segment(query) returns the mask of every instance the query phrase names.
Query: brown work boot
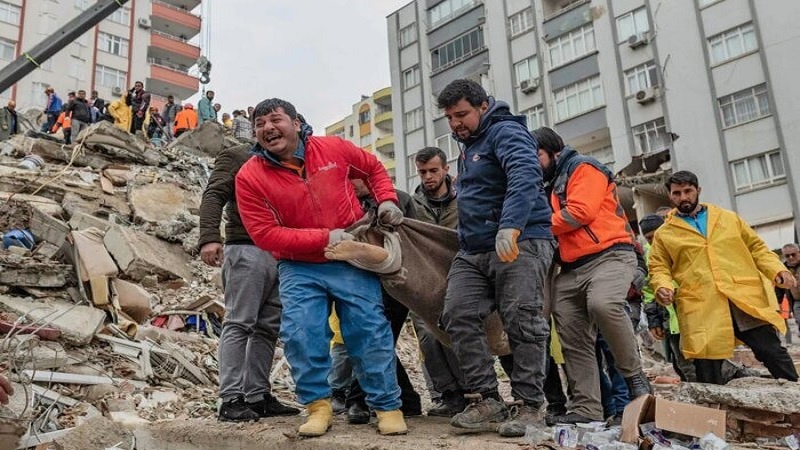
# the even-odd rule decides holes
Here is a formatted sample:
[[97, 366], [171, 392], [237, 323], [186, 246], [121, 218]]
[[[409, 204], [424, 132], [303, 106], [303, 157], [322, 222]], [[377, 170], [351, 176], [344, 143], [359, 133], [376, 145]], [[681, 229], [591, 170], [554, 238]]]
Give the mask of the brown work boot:
[[332, 406], [329, 398], [325, 398], [310, 403], [307, 408], [309, 414], [306, 422], [299, 427], [298, 432], [299, 436], [306, 437], [315, 437], [324, 435], [331, 427], [333, 419], [333, 415]]
[[545, 427], [544, 418], [544, 412], [539, 408], [525, 404], [521, 401], [515, 401], [510, 410], [511, 419], [500, 425], [498, 431], [501, 437], [520, 437], [525, 435], [526, 427], [531, 426]]
[[381, 435], [402, 435], [407, 434], [408, 430], [401, 410], [397, 409], [398, 410], [386, 411], [375, 411], [378, 419], [378, 428]]
[[497, 431], [499, 427], [508, 417], [508, 411], [504, 403], [493, 397], [484, 398], [479, 394], [465, 394], [468, 404], [464, 411], [455, 415], [450, 422], [451, 426], [477, 433], [487, 431]]

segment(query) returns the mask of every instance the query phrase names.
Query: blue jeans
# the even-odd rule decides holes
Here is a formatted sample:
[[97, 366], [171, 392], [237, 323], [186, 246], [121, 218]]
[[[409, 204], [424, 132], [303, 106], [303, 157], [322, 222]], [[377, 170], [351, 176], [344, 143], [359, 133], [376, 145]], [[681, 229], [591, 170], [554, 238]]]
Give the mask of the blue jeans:
[[613, 355], [608, 345], [600, 334], [598, 334], [596, 345], [596, 353], [600, 378], [601, 402], [603, 407], [604, 417], [608, 417], [617, 416], [621, 417], [625, 407], [630, 401], [628, 390], [624, 379], [615, 368]]
[[334, 302], [346, 348], [352, 361], [355, 374], [366, 395], [367, 406], [378, 411], [392, 411], [400, 408], [400, 389], [397, 382], [395, 355], [390, 325], [384, 314], [381, 287], [378, 276], [343, 262], [309, 263], [290, 261], [280, 261], [278, 266], [281, 303], [283, 307], [281, 333], [287, 359], [292, 368], [292, 375], [296, 383], [296, 393], [299, 403], [306, 404], [331, 396], [331, 388], [327, 379], [331, 370], [330, 343], [332, 335], [328, 322], [332, 301]]
[[346, 392], [349, 388], [353, 378], [353, 372], [352, 363], [345, 347], [343, 344], [335, 343], [330, 347], [330, 353], [332, 360], [332, 369], [328, 377], [328, 381], [333, 391], [341, 391]]

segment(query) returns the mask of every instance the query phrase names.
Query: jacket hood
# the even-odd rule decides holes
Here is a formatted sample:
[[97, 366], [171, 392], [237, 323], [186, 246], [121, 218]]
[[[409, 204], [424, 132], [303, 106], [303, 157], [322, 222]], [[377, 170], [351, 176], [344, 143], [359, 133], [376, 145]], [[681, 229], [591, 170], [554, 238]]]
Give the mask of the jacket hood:
[[569, 145], [565, 145], [558, 156], [556, 164], [556, 173], [560, 173], [563, 168], [567, 163], [571, 159], [575, 156], [579, 154], [576, 150]]
[[496, 100], [490, 96], [488, 101], [489, 107], [487, 111], [482, 115], [478, 129], [474, 134], [465, 139], [461, 139], [453, 132], [452, 137], [457, 141], [468, 145], [478, 139], [492, 124], [506, 120], [515, 121], [525, 126], [526, 122], [525, 117], [512, 114], [509, 106], [506, 102]]

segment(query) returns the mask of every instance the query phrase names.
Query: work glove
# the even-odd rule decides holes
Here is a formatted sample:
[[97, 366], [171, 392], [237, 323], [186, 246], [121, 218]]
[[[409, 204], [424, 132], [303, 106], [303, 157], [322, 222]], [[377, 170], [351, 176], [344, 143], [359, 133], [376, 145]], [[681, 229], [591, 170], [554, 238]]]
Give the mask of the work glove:
[[519, 254], [519, 251], [517, 243], [517, 238], [519, 237], [521, 230], [510, 228], [508, 229], [501, 229], [497, 232], [495, 246], [497, 255], [500, 261], [508, 263], [516, 260]]
[[403, 221], [404, 217], [402, 210], [392, 201], [383, 201], [378, 207], [378, 215], [380, 224], [396, 226], [400, 225]]
[[329, 241], [328, 246], [333, 245], [343, 241], [350, 240], [354, 240], [355, 238], [353, 235], [347, 232], [343, 229], [334, 229], [329, 231]]

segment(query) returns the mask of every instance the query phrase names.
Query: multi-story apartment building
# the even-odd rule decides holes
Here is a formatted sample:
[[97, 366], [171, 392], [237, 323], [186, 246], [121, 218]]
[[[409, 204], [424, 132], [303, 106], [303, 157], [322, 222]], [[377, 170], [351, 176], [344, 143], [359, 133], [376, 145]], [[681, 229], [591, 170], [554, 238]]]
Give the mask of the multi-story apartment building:
[[[135, 81], [142, 81], [152, 94], [154, 104], [164, 103], [166, 95], [173, 95], [178, 101], [188, 98], [198, 91], [199, 83], [196, 76], [189, 75], [189, 69], [200, 56], [200, 47], [187, 42], [201, 32], [201, 17], [193, 12], [201, 4], [201, 0], [130, 0], [121, 8], [48, 60], [6, 92], [0, 94], [0, 105], [12, 98], [16, 100], [17, 108], [22, 111], [32, 108], [41, 108], [46, 104], [45, 87], [51, 85], [62, 98], [66, 98], [66, 92], [81, 89], [88, 91], [97, 90], [101, 98], [112, 99], [129, 89]], [[70, 20], [94, 4], [95, 0], [0, 0], [0, 65], [6, 64], [51, 35]]]
[[334, 135], [349, 141], [367, 151], [375, 154], [387, 170], [393, 182], [396, 182], [395, 165], [395, 152], [393, 131], [392, 92], [390, 86], [376, 91], [370, 96], [362, 95], [361, 100], [352, 106], [352, 113], [341, 120], [325, 128], [325, 134], [329, 136]]
[[408, 189], [419, 183], [410, 164], [416, 151], [427, 145], [438, 145], [455, 161], [460, 151], [450, 137], [447, 122], [435, 104], [436, 95], [454, 78], [468, 78], [478, 81], [494, 96], [509, 103], [515, 112], [526, 115], [530, 130], [547, 124], [557, 130], [569, 144], [611, 166], [617, 176], [629, 215], [639, 217], [669, 203], [662, 183], [671, 172], [683, 169], [695, 171], [701, 180], [702, 199], [735, 210], [747, 220], [773, 248], [794, 240], [800, 193], [800, 110], [791, 104], [800, 97], [800, 86], [795, 75], [800, 66], [795, 52], [800, 45], [800, 30], [793, 21], [800, 16], [800, 3], [795, 0], [686, 0], [680, 1], [622, 0], [415, 0], [387, 17], [394, 106], [399, 119], [395, 124], [398, 187]]

